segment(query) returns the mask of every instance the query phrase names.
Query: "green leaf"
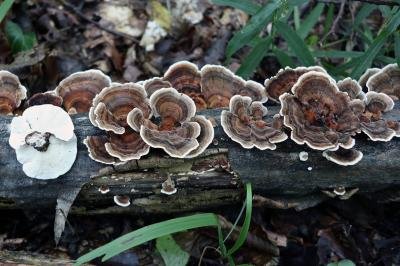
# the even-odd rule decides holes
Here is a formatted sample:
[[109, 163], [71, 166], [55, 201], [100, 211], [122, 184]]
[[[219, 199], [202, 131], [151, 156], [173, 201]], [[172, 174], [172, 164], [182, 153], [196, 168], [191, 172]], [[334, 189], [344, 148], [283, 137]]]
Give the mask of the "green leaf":
[[357, 14], [354, 20], [353, 27], [356, 27], [361, 23], [370, 15], [372, 11], [376, 9], [377, 7], [376, 5], [368, 4], [363, 4], [360, 9], [357, 13]]
[[0, 23], [1, 23], [8, 12], [12, 6], [14, 2], [14, 0], [7, 0], [3, 1], [0, 5]]
[[219, 241], [222, 254], [226, 254], [226, 249], [222, 242], [223, 240], [221, 229], [217, 216], [211, 213], [206, 213], [202, 214], [198, 214], [185, 217], [181, 217], [146, 226], [132, 232], [124, 235], [80, 257], [76, 260], [75, 265], [81, 265], [94, 259], [95, 258], [103, 256], [102, 261], [104, 261], [122, 252], [151, 240], [167, 235], [182, 231], [200, 227], [214, 226], [218, 228]]
[[253, 16], [251, 18], [245, 27], [241, 30], [235, 33], [231, 40], [229, 42], [226, 49], [226, 56], [228, 61], [232, 55], [260, 33], [260, 32], [267, 24], [271, 20], [273, 13], [280, 5], [280, 1], [273, 1], [264, 6]]
[[315, 7], [309, 14], [302, 22], [300, 27], [297, 31], [297, 33], [301, 39], [304, 39], [309, 33], [313, 28], [318, 21], [318, 20], [324, 9], [324, 6], [326, 6], [322, 3], [320, 3], [315, 6]]
[[186, 252], [182, 250], [172, 237], [171, 235], [167, 235], [156, 239], [156, 247], [164, 261], [166, 266], [185, 266], [187, 263], [190, 257], [190, 255]]
[[11, 47], [13, 53], [18, 53], [18, 52], [32, 49], [35, 44], [37, 43], [35, 34], [33, 32], [25, 33], [22, 30], [19, 26], [19, 25], [11, 21], [7, 21], [5, 28], [5, 32], [9, 43], [10, 43]]
[[260, 39], [254, 47], [242, 62], [241, 67], [237, 70], [236, 74], [240, 76], [245, 79], [247, 79], [254, 71], [260, 63], [261, 61], [265, 56], [269, 50], [269, 47], [272, 42], [272, 38], [270, 37]]
[[277, 21], [275, 25], [277, 30], [277, 33], [281, 34], [282, 36], [286, 41], [289, 47], [294, 53], [300, 61], [304, 66], [308, 66], [315, 65], [315, 62], [308, 48], [302, 39], [298, 36], [296, 32], [286, 24], [279, 21]]
[[250, 15], [252, 15], [256, 14], [261, 7], [261, 6], [249, 0], [212, 0], [213, 3], [218, 5], [227, 6], [228, 6], [239, 9]]
[[400, 32], [398, 31], [396, 31], [394, 36], [395, 42], [395, 55], [397, 62], [399, 68], [400, 66]]
[[253, 199], [251, 183], [246, 183], [246, 213], [244, 222], [240, 232], [238, 238], [232, 247], [228, 250], [227, 255], [231, 255], [239, 249], [243, 244], [246, 241], [248, 233], [250, 227], [252, 212], [252, 197]]
[[283, 51], [275, 47], [273, 50], [274, 53], [276, 57], [282, 68], [287, 67], [285, 66], [295, 67], [295, 65], [293, 61], [289, 55]]

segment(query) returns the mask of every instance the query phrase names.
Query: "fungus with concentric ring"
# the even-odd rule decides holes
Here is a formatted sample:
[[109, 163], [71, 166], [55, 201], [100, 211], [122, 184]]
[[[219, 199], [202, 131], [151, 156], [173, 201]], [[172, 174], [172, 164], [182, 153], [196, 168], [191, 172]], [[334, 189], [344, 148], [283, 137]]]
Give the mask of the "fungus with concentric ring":
[[27, 93], [26, 89], [20, 82], [17, 76], [7, 71], [0, 71], [0, 114], [7, 115], [12, 115], [15, 110], [20, 106], [22, 100], [26, 99]]

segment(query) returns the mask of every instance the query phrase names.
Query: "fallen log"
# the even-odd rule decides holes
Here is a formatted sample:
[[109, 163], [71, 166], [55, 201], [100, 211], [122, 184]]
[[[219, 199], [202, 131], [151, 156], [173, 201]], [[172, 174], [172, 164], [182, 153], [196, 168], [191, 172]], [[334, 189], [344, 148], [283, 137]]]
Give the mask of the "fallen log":
[[[389, 142], [372, 142], [362, 135], [357, 136], [356, 148], [364, 153], [364, 157], [361, 162], [354, 166], [341, 166], [326, 160], [319, 151], [314, 151], [303, 145], [298, 145], [289, 140], [279, 144], [275, 151], [263, 151], [255, 149], [247, 150], [229, 139], [220, 126], [220, 110], [209, 110], [202, 113], [216, 122], [214, 141], [203, 155], [193, 159], [177, 159], [169, 157], [160, 150], [155, 149], [147, 156], [140, 160], [131, 161], [125, 165], [109, 166], [95, 162], [89, 158], [86, 147], [81, 143], [86, 136], [104, 133], [91, 125], [87, 115], [77, 115], [73, 117], [75, 132], [78, 138], [78, 156], [71, 170], [65, 175], [54, 180], [36, 180], [25, 176], [20, 165], [16, 159], [14, 150], [8, 145], [9, 132], [8, 127], [12, 117], [0, 116], [0, 208], [53, 208], [56, 200], [65, 197], [64, 191], [81, 190], [71, 211], [78, 214], [89, 214], [131, 212], [167, 213], [202, 210], [238, 203], [242, 200], [244, 182], [251, 182], [255, 193], [263, 197], [262, 203], [281, 208], [293, 207], [302, 208], [314, 205], [328, 197], [320, 191], [327, 190], [340, 186], [348, 188], [359, 188], [358, 193], [370, 196], [377, 192], [389, 189], [398, 194], [400, 182], [400, 140], [396, 138]], [[168, 175], [173, 179], [178, 190], [176, 194], [169, 196], [160, 193], [161, 185], [166, 179]], [[127, 209], [116, 206], [113, 201], [113, 195], [128, 195], [131, 199], [131, 204]], [[300, 151], [308, 151], [309, 157], [307, 161], [298, 160]], [[400, 119], [400, 110], [396, 109], [388, 114], [391, 118]], [[99, 192], [100, 187], [107, 187], [111, 190], [106, 195]], [[277, 113], [279, 107], [273, 106], [270, 109], [271, 114]]]

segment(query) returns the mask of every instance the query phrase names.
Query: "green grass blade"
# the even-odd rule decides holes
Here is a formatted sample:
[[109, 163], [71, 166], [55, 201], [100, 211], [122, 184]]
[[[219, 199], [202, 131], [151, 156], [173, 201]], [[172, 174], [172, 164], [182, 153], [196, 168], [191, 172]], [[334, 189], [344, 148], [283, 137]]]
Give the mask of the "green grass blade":
[[304, 42], [297, 34], [297, 33], [286, 24], [279, 21], [277, 21], [275, 25], [278, 33], [285, 39], [289, 47], [294, 53], [300, 61], [304, 66], [308, 66], [315, 65], [315, 62], [307, 46]]
[[261, 6], [249, 0], [212, 0], [213, 3], [218, 5], [225, 6], [233, 7], [234, 8], [239, 9], [250, 15], [252, 15], [256, 14], [261, 7]]
[[395, 42], [395, 55], [398, 66], [399, 68], [400, 66], [400, 32], [398, 31], [396, 31], [394, 36]]
[[111, 242], [92, 251], [78, 258], [75, 265], [81, 265], [103, 255], [102, 262], [124, 251], [149, 241], [169, 234], [200, 227], [215, 226], [219, 227], [219, 222], [217, 216], [211, 213], [206, 213], [204, 214], [199, 214], [177, 218], [146, 226], [120, 237]]
[[378, 36], [371, 45], [364, 53], [361, 57], [353, 59], [351, 60], [356, 60], [358, 64], [356, 66], [351, 73], [351, 78], [359, 78], [365, 70], [371, 66], [373, 61], [378, 54], [388, 38], [391, 33], [396, 30], [400, 23], [400, 12], [398, 12], [392, 17], [391, 17], [386, 27], [382, 30]]
[[326, 6], [322, 3], [320, 3], [315, 6], [315, 7], [310, 13], [302, 22], [300, 27], [297, 31], [297, 33], [301, 39], [304, 39], [309, 33], [313, 28], [318, 21], [318, 20], [324, 9], [324, 6]]
[[240, 76], [245, 79], [249, 78], [250, 76], [254, 71], [260, 63], [267, 53], [272, 42], [272, 37], [268, 37], [260, 40], [254, 47], [242, 62], [241, 67], [237, 70], [236, 74]]
[[157, 251], [158, 251], [163, 259], [166, 266], [185, 266], [189, 260], [190, 256], [187, 252], [181, 249], [181, 248], [175, 241], [171, 235], [167, 235], [156, 239], [156, 247]]
[[370, 15], [372, 11], [376, 9], [377, 6], [376, 5], [368, 4], [363, 4], [360, 9], [357, 13], [357, 14], [354, 20], [353, 27], [356, 27], [362, 23], [365, 19], [366, 18]]
[[252, 197], [253, 199], [251, 183], [246, 183], [246, 212], [245, 219], [238, 238], [232, 247], [228, 250], [227, 255], [231, 255], [235, 252], [243, 245], [247, 238], [248, 232], [250, 227], [252, 212]]
[[1, 23], [12, 6], [14, 2], [14, 0], [7, 0], [3, 1], [0, 5], [0, 23]]
[[231, 40], [229, 42], [226, 49], [226, 56], [228, 61], [232, 55], [260, 33], [260, 32], [267, 24], [271, 20], [273, 12], [280, 6], [280, 1], [273, 1], [264, 6], [253, 16], [251, 18], [245, 27], [241, 30], [235, 33]]
[[324, 31], [323, 35], [325, 36], [328, 33], [332, 26], [333, 22], [333, 18], [335, 9], [335, 5], [333, 4], [329, 4], [328, 10], [325, 18], [324, 25]]
[[286, 53], [278, 48], [275, 47], [273, 50], [273, 52], [276, 57], [282, 68], [287, 67], [285, 66], [295, 67], [295, 65], [291, 57]]

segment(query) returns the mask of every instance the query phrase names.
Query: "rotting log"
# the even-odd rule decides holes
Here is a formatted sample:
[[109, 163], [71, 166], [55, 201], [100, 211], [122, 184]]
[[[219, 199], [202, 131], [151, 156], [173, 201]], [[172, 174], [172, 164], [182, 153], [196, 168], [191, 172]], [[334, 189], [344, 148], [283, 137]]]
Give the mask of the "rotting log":
[[[251, 182], [255, 193], [264, 197], [263, 203], [278, 207], [296, 207], [300, 208], [314, 205], [327, 197], [319, 191], [340, 186], [351, 188], [359, 188], [359, 193], [369, 196], [382, 194], [384, 190], [399, 194], [400, 180], [400, 139], [395, 138], [389, 142], [372, 142], [361, 134], [356, 137], [356, 148], [363, 152], [364, 156], [361, 162], [354, 166], [339, 166], [323, 158], [320, 151], [314, 151], [303, 145], [297, 145], [291, 140], [278, 144], [278, 148], [273, 151], [247, 150], [229, 139], [220, 126], [220, 110], [209, 110], [202, 113], [216, 121], [214, 142], [204, 154], [194, 159], [177, 159], [168, 157], [161, 150], [152, 150], [151, 154], [140, 160], [136, 160], [120, 166], [109, 166], [95, 162], [88, 157], [87, 148], [81, 143], [86, 136], [104, 133], [92, 126], [87, 116], [79, 115], [73, 117], [75, 132], [78, 138], [78, 156], [71, 170], [65, 175], [54, 180], [37, 180], [26, 177], [16, 159], [14, 150], [8, 145], [8, 126], [12, 118], [0, 116], [0, 208], [39, 208], [54, 207], [55, 200], [60, 197], [62, 191], [78, 189], [84, 184], [72, 209], [72, 213], [83, 214], [131, 212], [167, 213], [202, 210], [238, 203], [242, 200], [244, 182]], [[178, 192], [170, 197], [160, 193], [161, 185], [168, 175], [175, 181]], [[114, 205], [113, 195], [129, 195], [132, 202], [130, 207], [124, 208]], [[400, 111], [398, 107], [387, 115], [400, 121]], [[299, 151], [309, 152], [309, 159], [304, 162], [299, 160]], [[97, 190], [102, 185], [111, 188], [107, 194], [102, 194]], [[279, 111], [277, 106], [269, 107], [271, 115]], [[397, 200], [398, 196], [388, 197], [384, 197]], [[229, 164], [231, 170], [226, 169]]]

